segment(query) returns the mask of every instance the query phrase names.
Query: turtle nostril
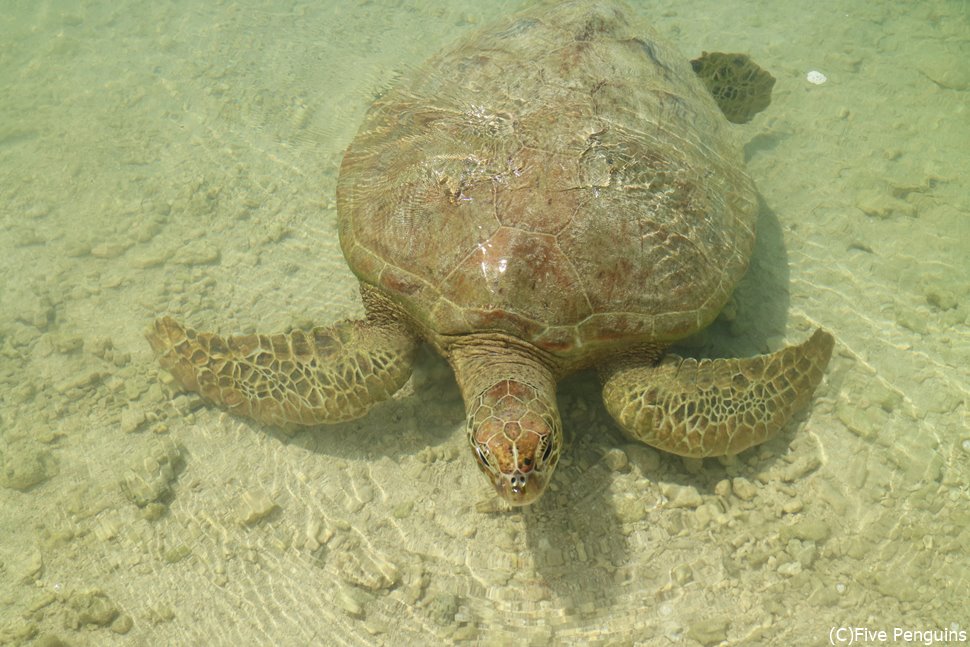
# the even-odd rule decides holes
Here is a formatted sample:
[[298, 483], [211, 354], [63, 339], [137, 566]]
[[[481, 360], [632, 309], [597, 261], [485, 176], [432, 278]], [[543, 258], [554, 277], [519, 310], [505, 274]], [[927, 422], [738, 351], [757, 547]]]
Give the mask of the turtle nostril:
[[511, 475], [510, 479], [510, 483], [511, 487], [514, 492], [518, 492], [525, 488], [527, 481], [527, 476], [521, 472], [517, 471]]

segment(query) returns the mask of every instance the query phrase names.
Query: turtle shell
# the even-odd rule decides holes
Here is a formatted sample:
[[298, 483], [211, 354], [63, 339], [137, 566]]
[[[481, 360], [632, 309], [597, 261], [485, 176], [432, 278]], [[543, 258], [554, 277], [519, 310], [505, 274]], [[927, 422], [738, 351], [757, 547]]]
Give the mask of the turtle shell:
[[501, 332], [523, 339], [567, 361], [577, 362], [632, 343], [668, 343], [705, 327], [722, 308], [745, 269], [753, 246], [757, 203], [755, 189], [744, 169], [741, 149], [730, 126], [685, 58], [622, 5], [556, 2], [476, 33], [430, 60], [373, 104], [343, 160], [337, 189], [341, 247], [358, 279], [375, 287], [400, 306], [425, 336], [444, 347], [453, 336], [482, 331]]

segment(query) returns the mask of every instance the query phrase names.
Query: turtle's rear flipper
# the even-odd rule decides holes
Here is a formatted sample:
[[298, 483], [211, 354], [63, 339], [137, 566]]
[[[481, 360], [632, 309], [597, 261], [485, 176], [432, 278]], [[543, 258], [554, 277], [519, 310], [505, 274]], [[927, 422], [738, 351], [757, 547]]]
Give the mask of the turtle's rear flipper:
[[697, 457], [735, 454], [768, 439], [784, 426], [795, 412], [807, 405], [827, 366], [834, 344], [832, 336], [819, 328], [804, 344], [788, 347], [771, 354], [744, 359], [684, 360], [678, 358], [655, 367], [618, 368], [608, 373], [603, 392], [604, 401], [611, 415], [630, 436], [654, 447], [683, 456]]
[[295, 331], [287, 334], [234, 336], [226, 338], [208, 333], [198, 333], [167, 316], [156, 320], [146, 336], [161, 364], [183, 386], [233, 413], [276, 425], [294, 424], [307, 425], [345, 421], [362, 416], [374, 403], [388, 398], [406, 382], [410, 374], [416, 341], [399, 326], [362, 321], [349, 321], [307, 332]]
[[704, 52], [700, 58], [690, 61], [693, 69], [709, 91], [728, 120], [738, 124], [747, 123], [754, 115], [763, 110], [770, 104], [772, 88], [775, 82], [774, 77], [754, 63], [747, 55], [741, 54], [712, 53]]

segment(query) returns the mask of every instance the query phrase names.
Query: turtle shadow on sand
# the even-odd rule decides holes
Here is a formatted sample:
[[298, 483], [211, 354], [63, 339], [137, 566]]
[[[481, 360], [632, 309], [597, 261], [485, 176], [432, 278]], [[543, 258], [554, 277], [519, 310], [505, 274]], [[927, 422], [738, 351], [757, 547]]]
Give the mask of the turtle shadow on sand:
[[675, 344], [671, 350], [679, 355], [698, 358], [747, 357], [769, 352], [769, 339], [783, 337], [786, 331], [790, 304], [789, 285], [790, 276], [787, 250], [784, 235], [777, 217], [761, 194], [759, 193], [755, 244], [747, 270], [736, 287], [730, 304], [710, 326]]

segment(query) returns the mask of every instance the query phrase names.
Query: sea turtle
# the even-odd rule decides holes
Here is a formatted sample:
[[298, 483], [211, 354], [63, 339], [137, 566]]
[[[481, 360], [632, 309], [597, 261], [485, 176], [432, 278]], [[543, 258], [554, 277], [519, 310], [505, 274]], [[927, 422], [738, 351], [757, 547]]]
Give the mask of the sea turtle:
[[590, 367], [600, 371], [607, 410], [631, 438], [691, 458], [736, 453], [769, 438], [809, 401], [831, 356], [833, 337], [820, 329], [800, 345], [750, 359], [663, 360], [669, 345], [707, 326], [722, 309], [746, 269], [755, 239], [756, 191], [744, 168], [741, 148], [728, 121], [743, 122], [768, 104], [774, 79], [741, 54], [707, 54], [689, 64], [648, 26], [634, 22], [630, 8], [616, 3], [548, 2], [476, 33], [432, 59], [375, 101], [342, 161], [337, 189], [340, 246], [359, 282], [366, 317], [304, 332], [226, 337], [196, 332], [167, 317], [157, 319], [147, 336], [162, 365], [184, 386], [234, 413], [268, 423], [312, 425], [353, 419], [393, 394], [408, 380], [417, 343], [426, 342], [451, 362], [466, 405], [468, 438], [476, 461], [500, 495], [514, 506], [536, 501], [551, 478], [563, 445], [555, 384], [566, 375]]

